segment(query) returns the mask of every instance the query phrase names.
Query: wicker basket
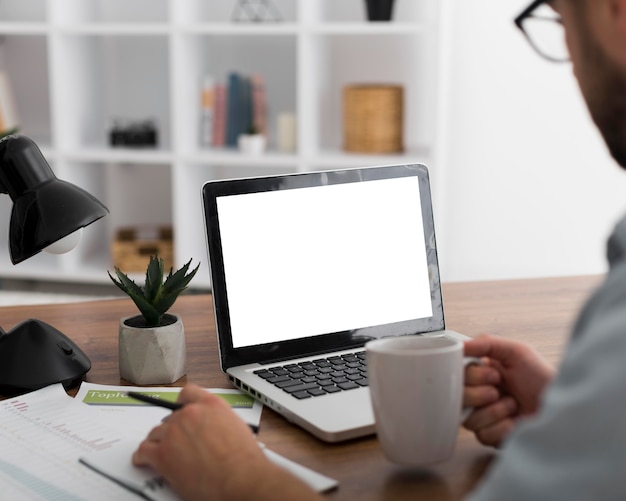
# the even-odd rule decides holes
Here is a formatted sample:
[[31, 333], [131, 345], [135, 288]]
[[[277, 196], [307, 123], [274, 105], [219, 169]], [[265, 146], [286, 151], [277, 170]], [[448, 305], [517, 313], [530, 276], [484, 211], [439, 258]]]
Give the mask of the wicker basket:
[[157, 227], [130, 227], [118, 229], [115, 239], [112, 244], [111, 250], [114, 266], [125, 272], [145, 272], [151, 256], [157, 255], [163, 259], [166, 272], [173, 266], [173, 232], [171, 227]]
[[403, 151], [403, 87], [396, 85], [351, 85], [345, 87], [343, 91], [344, 149], [349, 152], [372, 153], [397, 153]]

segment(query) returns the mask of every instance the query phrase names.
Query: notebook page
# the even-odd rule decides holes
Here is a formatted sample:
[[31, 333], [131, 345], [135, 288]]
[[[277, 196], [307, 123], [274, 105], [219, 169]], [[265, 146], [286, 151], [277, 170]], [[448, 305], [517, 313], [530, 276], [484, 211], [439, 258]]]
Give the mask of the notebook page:
[[136, 500], [137, 496], [79, 464], [78, 460], [81, 455], [96, 451], [106, 450], [125, 437], [124, 433], [107, 427], [104, 422], [94, 418], [93, 412], [66, 394], [60, 383], [22, 396], [7, 399], [0, 402], [0, 482], [2, 486], [2, 495], [10, 499], [62, 499], [66, 501], [83, 501]]

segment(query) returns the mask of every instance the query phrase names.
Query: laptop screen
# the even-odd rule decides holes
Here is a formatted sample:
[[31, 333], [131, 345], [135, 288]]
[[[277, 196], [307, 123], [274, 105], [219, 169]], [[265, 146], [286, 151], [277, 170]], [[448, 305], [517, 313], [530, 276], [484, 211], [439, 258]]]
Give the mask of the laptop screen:
[[443, 320], [428, 177], [425, 166], [413, 165], [310, 173], [249, 179], [209, 182], [203, 188], [216, 320], [222, 355], [234, 355], [233, 363], [242, 363], [269, 355], [271, 360], [312, 349], [320, 352], [337, 349], [343, 343], [349, 346], [359, 345], [374, 337], [421, 332], [443, 328]]

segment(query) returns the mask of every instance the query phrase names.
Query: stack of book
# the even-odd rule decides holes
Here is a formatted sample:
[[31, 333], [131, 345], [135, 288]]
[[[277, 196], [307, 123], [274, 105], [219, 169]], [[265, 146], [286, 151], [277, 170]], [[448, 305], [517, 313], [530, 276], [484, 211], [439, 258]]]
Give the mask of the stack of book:
[[242, 134], [256, 134], [267, 135], [267, 119], [265, 86], [263, 76], [256, 74], [246, 76], [232, 71], [228, 76], [226, 83], [212, 83], [213, 79], [205, 76], [201, 99], [202, 105], [201, 132], [200, 142], [201, 146], [224, 147], [237, 147], [238, 137]]

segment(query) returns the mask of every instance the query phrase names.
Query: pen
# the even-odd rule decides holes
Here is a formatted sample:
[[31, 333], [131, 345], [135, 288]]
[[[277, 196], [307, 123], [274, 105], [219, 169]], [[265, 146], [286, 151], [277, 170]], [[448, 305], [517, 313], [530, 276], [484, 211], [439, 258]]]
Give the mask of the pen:
[[183, 407], [183, 404], [174, 402], [137, 392], [131, 391], [127, 392], [127, 396], [140, 401], [169, 409], [173, 411], [177, 410]]
[[[170, 401], [156, 397], [155, 397], [138, 392], [130, 391], [126, 393], [128, 397], [150, 404], [158, 406], [169, 409], [175, 411], [181, 409], [185, 404]], [[258, 426], [247, 423], [249, 427], [254, 434], [258, 433]]]

